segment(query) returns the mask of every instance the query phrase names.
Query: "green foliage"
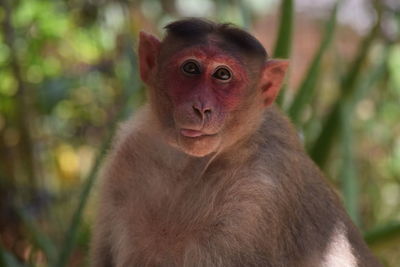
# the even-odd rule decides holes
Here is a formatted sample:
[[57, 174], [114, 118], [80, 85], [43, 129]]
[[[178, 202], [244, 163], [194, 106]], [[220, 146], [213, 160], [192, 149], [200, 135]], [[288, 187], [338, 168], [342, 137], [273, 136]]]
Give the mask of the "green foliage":
[[273, 54], [274, 58], [289, 58], [292, 42], [292, 32], [294, 16], [294, 4], [292, 0], [283, 0], [281, 4], [281, 11], [279, 29], [278, 35]]
[[315, 95], [315, 93], [317, 82], [317, 78], [319, 75], [321, 65], [322, 57], [325, 53], [332, 41], [334, 34], [338, 5], [336, 4], [333, 9], [330, 18], [328, 19], [324, 35], [319, 47], [300, 86], [294, 99], [289, 109], [288, 113], [293, 122], [298, 126], [302, 125], [300, 119], [305, 106], [310, 102]]
[[0, 246], [0, 266], [9, 267], [24, 267], [25, 265], [20, 263], [13, 255], [5, 250]]
[[68, 230], [65, 235], [65, 239], [58, 262], [57, 266], [67, 266], [70, 257], [73, 249], [77, 240], [79, 228], [80, 227], [84, 209], [86, 205], [91, 191], [97, 175], [98, 175], [98, 171], [103, 160], [110, 145], [112, 138], [114, 135], [116, 124], [122, 117], [125, 111], [122, 109], [113, 121], [114, 122], [111, 126], [108, 134], [100, 148], [99, 153], [96, 158], [94, 164], [89, 173], [85, 183], [83, 185], [83, 189], [79, 199], [79, 203], [74, 213]]
[[363, 64], [367, 59], [367, 55], [377, 33], [377, 30], [380, 24], [378, 22], [375, 27], [372, 28], [370, 32], [360, 44], [358, 53], [353, 60], [348, 70], [340, 84], [340, 95], [323, 124], [322, 130], [310, 151], [311, 156], [316, 163], [322, 167], [326, 164], [331, 148], [334, 143], [334, 139], [337, 135], [339, 128], [338, 126], [342, 101], [346, 101], [354, 93], [358, 79], [360, 75]]
[[[279, 30], [274, 50], [273, 55], [274, 58], [282, 58], [284, 59], [289, 58], [292, 42], [292, 32], [294, 16], [294, 4], [292, 0], [282, 0], [281, 5], [281, 13], [280, 17]], [[286, 88], [284, 85], [277, 99], [277, 103], [282, 106], [285, 94]]]
[[47, 257], [50, 265], [54, 265], [57, 254], [57, 251], [55, 246], [53, 243], [45, 233], [41, 231], [39, 227], [34, 221], [34, 220], [30, 214], [25, 210], [21, 208], [15, 208], [18, 213], [27, 229], [32, 236], [33, 244], [43, 251]]
[[385, 225], [379, 226], [365, 233], [365, 239], [369, 245], [376, 245], [377, 243], [381, 243], [387, 240], [388, 239], [398, 239], [400, 235], [400, 223], [398, 222], [391, 222]]

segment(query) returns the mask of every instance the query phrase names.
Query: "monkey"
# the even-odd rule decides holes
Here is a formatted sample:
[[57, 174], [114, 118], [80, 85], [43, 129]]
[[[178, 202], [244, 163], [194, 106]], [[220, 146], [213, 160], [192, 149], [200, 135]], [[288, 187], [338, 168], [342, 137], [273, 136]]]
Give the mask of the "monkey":
[[249, 33], [231, 24], [224, 24], [198, 18], [187, 18], [167, 24], [165, 37], [161, 40], [151, 34], [141, 31], [138, 46], [140, 77], [147, 86], [148, 101], [120, 128], [101, 173], [102, 184], [91, 246], [90, 259], [92, 267], [116, 266], [205, 267], [239, 266], [287, 267], [375, 267], [381, 265], [369, 250], [360, 233], [345, 211], [338, 196], [329, 185], [322, 173], [305, 152], [294, 126], [274, 102], [281, 86], [289, 64], [287, 60], [270, 58], [261, 43]]

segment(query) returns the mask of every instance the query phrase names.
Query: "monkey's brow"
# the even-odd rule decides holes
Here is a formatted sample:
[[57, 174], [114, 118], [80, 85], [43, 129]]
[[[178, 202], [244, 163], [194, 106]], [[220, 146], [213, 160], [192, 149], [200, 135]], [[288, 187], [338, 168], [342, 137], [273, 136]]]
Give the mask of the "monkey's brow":
[[238, 65], [242, 67], [245, 66], [244, 58], [236, 54], [231, 51], [219, 48], [215, 46], [207, 45], [198, 45], [185, 48], [179, 51], [173, 56], [173, 60], [180, 60], [186, 58], [194, 57], [199, 59], [210, 58], [214, 61], [228, 62], [229, 64]]

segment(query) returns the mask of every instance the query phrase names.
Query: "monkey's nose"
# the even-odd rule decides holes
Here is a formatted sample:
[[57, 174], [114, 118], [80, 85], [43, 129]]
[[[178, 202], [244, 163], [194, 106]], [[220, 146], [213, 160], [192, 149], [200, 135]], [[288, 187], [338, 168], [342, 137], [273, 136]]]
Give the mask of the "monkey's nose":
[[193, 105], [192, 107], [194, 111], [194, 112], [197, 116], [203, 120], [208, 116], [211, 114], [211, 109], [203, 106], [204, 105]]

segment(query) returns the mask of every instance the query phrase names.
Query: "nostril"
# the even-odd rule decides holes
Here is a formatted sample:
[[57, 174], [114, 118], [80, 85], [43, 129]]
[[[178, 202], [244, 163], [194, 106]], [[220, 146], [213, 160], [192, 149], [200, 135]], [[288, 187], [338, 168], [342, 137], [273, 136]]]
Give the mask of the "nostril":
[[203, 115], [199, 108], [195, 107], [197, 106], [192, 106], [193, 109], [195, 114], [199, 116], [201, 119], [203, 116]]
[[194, 111], [194, 112], [199, 118], [204, 119], [210, 116], [212, 112], [210, 108], [206, 108], [200, 107], [196, 105], [193, 105], [192, 107]]

